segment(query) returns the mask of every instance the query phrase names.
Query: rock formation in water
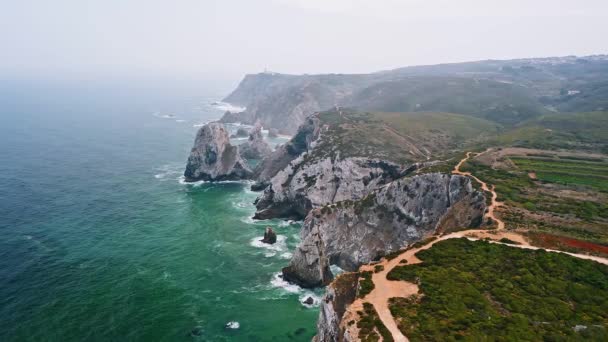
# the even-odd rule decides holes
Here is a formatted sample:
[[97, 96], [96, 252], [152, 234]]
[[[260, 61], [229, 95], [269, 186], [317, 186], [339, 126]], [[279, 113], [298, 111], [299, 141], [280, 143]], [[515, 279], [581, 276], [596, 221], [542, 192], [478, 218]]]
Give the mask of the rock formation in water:
[[272, 244], [276, 243], [277, 239], [277, 235], [276, 234], [271, 227], [266, 227], [266, 229], [262, 240], [260, 241], [267, 244]]
[[243, 128], [244, 127], [239, 127], [236, 132], [235, 134], [231, 135], [231, 138], [242, 138], [246, 137], [250, 134], [247, 129]]
[[192, 182], [201, 180], [208, 181], [237, 180], [251, 178], [253, 173], [242, 158], [239, 153], [238, 147], [230, 144], [228, 133], [222, 123], [212, 122], [200, 128], [196, 136], [194, 144], [189, 157], [184, 175], [187, 182]]
[[335, 264], [346, 270], [354, 271], [362, 264], [376, 260], [385, 254], [402, 248], [436, 233], [438, 229], [447, 230], [480, 225], [485, 209], [485, 199], [481, 192], [474, 190], [469, 179], [462, 176], [431, 173], [397, 180], [388, 184], [358, 201], [347, 200], [312, 210], [305, 219], [301, 232], [302, 241], [294, 253], [289, 265], [283, 269], [284, 278], [305, 287], [314, 287], [328, 284], [331, 280], [332, 276], [329, 266]]
[[264, 139], [262, 132], [262, 125], [258, 122], [250, 132], [248, 140], [244, 144], [239, 145], [239, 149], [240, 153], [243, 158], [248, 159], [260, 160], [268, 156], [272, 153], [272, 149]]

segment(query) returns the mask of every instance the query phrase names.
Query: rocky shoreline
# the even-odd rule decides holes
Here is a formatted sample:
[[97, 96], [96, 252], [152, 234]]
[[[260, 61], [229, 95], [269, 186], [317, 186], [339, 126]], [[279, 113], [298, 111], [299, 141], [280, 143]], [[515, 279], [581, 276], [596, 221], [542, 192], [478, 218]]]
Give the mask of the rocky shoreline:
[[[317, 341], [333, 341], [345, 336], [339, 325], [347, 305], [354, 299], [353, 284], [348, 273], [335, 280], [329, 266], [336, 265], [347, 271], [356, 271], [359, 267], [435, 234], [440, 226], [444, 229], [476, 226], [480, 224], [486, 207], [483, 193], [474, 189], [468, 177], [439, 173], [415, 174], [425, 163], [402, 164], [389, 160], [371, 158], [365, 155], [340, 157], [340, 153], [328, 155], [318, 151], [328, 146], [318, 143], [343, 127], [326, 123], [317, 112], [307, 118], [290, 140], [272, 151], [261, 134], [261, 124], [257, 123], [249, 135], [248, 141], [238, 146], [231, 145], [228, 132], [222, 123], [214, 122], [201, 127], [198, 133], [184, 174], [187, 181], [253, 180], [252, 190], [262, 191], [255, 202], [256, 208], [255, 219], [270, 219], [275, 218], [304, 220], [300, 234], [301, 240], [288, 265], [282, 269], [283, 278], [302, 287], [327, 286], [325, 299], [321, 305]], [[273, 243], [273, 232], [268, 230], [263, 242]], [[248, 162], [252, 158], [260, 161], [254, 169], [250, 168]]]

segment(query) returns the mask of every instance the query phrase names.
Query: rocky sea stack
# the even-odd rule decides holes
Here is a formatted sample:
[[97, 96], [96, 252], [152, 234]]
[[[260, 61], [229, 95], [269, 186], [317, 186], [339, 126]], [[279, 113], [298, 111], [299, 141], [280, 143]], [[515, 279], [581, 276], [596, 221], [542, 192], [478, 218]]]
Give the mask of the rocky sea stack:
[[223, 124], [215, 122], [206, 125], [200, 128], [196, 136], [194, 144], [189, 157], [184, 175], [187, 182], [192, 182], [201, 180], [208, 181], [237, 180], [251, 178], [253, 173], [247, 165], [246, 161], [241, 158], [238, 147], [230, 144], [229, 136], [227, 131]]
[[262, 125], [258, 122], [254, 127], [249, 134], [248, 141], [239, 146], [240, 153], [243, 158], [247, 159], [251, 159], [260, 160], [268, 156], [272, 153], [272, 149], [264, 139], [262, 132]]

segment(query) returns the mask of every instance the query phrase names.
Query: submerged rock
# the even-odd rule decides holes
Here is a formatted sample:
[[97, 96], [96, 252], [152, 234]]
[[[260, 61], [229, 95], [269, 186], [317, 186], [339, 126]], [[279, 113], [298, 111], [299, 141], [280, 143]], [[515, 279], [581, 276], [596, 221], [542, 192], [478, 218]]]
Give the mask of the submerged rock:
[[333, 279], [329, 264], [334, 264], [347, 271], [355, 271], [360, 265], [376, 260], [385, 254], [402, 248], [436, 233], [440, 229], [444, 231], [456, 228], [466, 228], [480, 223], [485, 209], [485, 200], [482, 193], [473, 189], [471, 182], [467, 177], [434, 173], [399, 179], [371, 193], [360, 201], [344, 201], [311, 211], [305, 219], [301, 232], [302, 242], [296, 249], [289, 265], [283, 269], [284, 279], [304, 287], [313, 287], [326, 285]]
[[277, 235], [276, 234], [271, 227], [266, 227], [266, 228], [263, 239], [262, 238], [261, 242], [269, 244], [273, 244], [276, 243], [277, 239]]
[[230, 144], [227, 130], [226, 130], [222, 123], [212, 122], [200, 128], [196, 136], [194, 144], [189, 157], [184, 175], [187, 182], [192, 182], [201, 180], [208, 181], [234, 180], [247, 179], [251, 178], [252, 173], [247, 164], [241, 157], [239, 153], [238, 147]]

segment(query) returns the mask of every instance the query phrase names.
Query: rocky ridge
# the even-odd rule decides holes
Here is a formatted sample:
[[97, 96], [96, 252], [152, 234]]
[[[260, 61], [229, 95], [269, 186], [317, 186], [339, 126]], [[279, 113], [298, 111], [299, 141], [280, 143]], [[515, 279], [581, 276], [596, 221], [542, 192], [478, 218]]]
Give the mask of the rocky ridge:
[[294, 253], [289, 265], [283, 269], [284, 278], [305, 287], [314, 287], [328, 284], [333, 278], [329, 267], [332, 263], [346, 270], [354, 271], [362, 264], [376, 260], [386, 254], [400, 249], [437, 232], [439, 226], [446, 230], [477, 225], [481, 224], [485, 206], [485, 200], [482, 193], [474, 190], [469, 179], [463, 176], [434, 173], [398, 179], [367, 195], [364, 199], [357, 201], [347, 200], [312, 210], [306, 218], [300, 234], [302, 241]]

